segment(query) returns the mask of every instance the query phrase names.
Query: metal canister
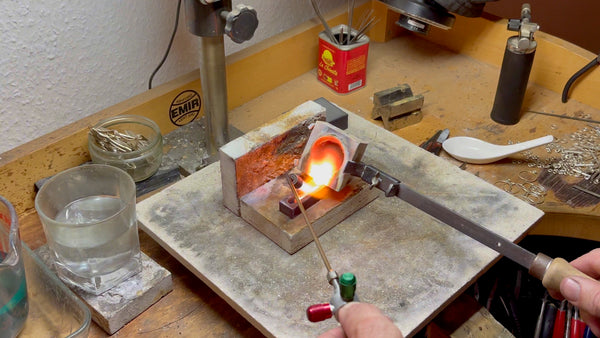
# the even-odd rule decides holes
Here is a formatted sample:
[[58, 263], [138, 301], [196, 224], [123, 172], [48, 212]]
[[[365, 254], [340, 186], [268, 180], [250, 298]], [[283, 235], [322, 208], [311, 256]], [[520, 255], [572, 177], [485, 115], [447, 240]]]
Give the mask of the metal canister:
[[331, 29], [333, 36], [338, 41], [332, 41], [330, 37], [324, 31], [319, 34], [319, 46], [317, 75], [319, 80], [338, 93], [345, 94], [363, 87], [366, 85], [366, 74], [369, 40], [368, 36], [362, 35], [356, 39], [358, 31], [354, 30], [349, 34], [348, 26], [344, 25], [338, 25]]

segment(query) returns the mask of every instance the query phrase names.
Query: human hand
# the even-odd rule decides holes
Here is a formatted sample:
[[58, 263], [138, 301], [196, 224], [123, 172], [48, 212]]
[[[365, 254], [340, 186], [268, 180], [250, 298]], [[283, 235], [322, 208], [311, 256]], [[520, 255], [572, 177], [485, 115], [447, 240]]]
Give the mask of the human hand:
[[594, 250], [572, 261], [571, 264], [582, 272], [596, 280], [579, 277], [568, 277], [563, 279], [560, 284], [560, 291], [563, 297], [569, 301], [573, 305], [578, 307], [582, 318], [596, 336], [600, 336], [600, 282], [596, 279], [600, 278], [600, 249], [594, 249]]
[[319, 338], [368, 337], [384, 337], [399, 338], [403, 337], [401, 332], [391, 319], [383, 314], [376, 306], [367, 303], [351, 302], [342, 307], [338, 313], [338, 318], [341, 325], [322, 334]]

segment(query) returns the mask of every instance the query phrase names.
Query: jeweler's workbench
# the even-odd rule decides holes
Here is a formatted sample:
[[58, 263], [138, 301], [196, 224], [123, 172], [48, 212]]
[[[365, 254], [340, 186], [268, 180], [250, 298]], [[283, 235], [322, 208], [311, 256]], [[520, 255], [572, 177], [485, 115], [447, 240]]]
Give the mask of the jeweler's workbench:
[[[366, 87], [348, 95], [337, 95], [317, 81], [314, 61], [304, 68], [288, 64], [295, 56], [269, 58], [269, 66], [249, 65], [261, 69], [275, 69], [272, 73], [248, 74], [237, 66], [253, 58], [253, 54], [272, 55], [273, 48], [282, 45], [292, 53], [311, 52], [298, 43], [298, 31], [276, 38], [268, 47], [264, 44], [231, 58], [232, 69], [228, 69], [231, 109], [230, 122], [245, 133], [305, 101], [323, 97], [375, 124], [363, 129], [370, 130], [382, 122], [370, 120], [373, 93], [403, 83], [409, 83], [415, 94], [424, 94], [423, 119], [420, 123], [398, 130], [394, 133], [412, 144], [420, 144], [439, 129], [450, 128], [450, 136], [468, 135], [499, 144], [522, 141], [549, 134], [563, 139], [588, 123], [525, 112], [517, 126], [496, 125], [489, 117], [497, 82], [500, 62], [506, 39], [505, 24], [479, 19], [457, 18], [456, 27], [447, 32], [431, 32], [428, 41], [417, 35], [403, 34], [385, 43], [370, 42]], [[140, 232], [141, 250], [173, 273], [174, 290], [118, 332], [125, 336], [143, 333], [157, 336], [192, 335], [261, 335], [252, 321], [248, 322], [220, 297], [231, 298], [230, 290], [220, 291], [224, 286], [207, 278], [202, 281], [196, 277], [198, 269], [183, 259], [183, 264], [148, 235]], [[165, 85], [1, 156], [0, 171], [4, 180], [3, 193], [11, 191], [9, 185], [33, 186], [34, 181], [86, 161], [85, 135], [87, 127], [104, 116], [126, 113], [146, 115], [156, 120], [164, 134], [174, 128], [165, 115], [174, 96], [188, 88], [198, 89], [197, 72], [180, 80]], [[563, 105], [557, 92], [567, 78], [588, 61], [581, 58], [581, 66], [571, 61], [579, 55], [591, 56], [562, 41], [541, 34], [532, 79], [545, 86], [529, 84], [523, 109], [572, 116], [582, 112], [595, 120], [600, 120], [600, 104], [594, 97], [600, 81], [597, 74], [590, 74], [572, 92], [573, 99]], [[529, 233], [561, 235], [599, 240], [600, 232], [597, 205], [574, 208], [561, 201], [550, 191], [538, 208], [546, 213]], [[422, 233], [433, 238], [425, 245], [432, 249], [437, 248], [436, 241], [457, 243], [454, 250], [442, 254], [447, 265], [468, 269], [471, 276], [447, 283], [438, 278], [422, 279], [420, 286], [448, 287], [449, 301], [494, 259], [495, 253], [486, 249], [477, 250], [479, 254], [464, 258], [465, 251], [478, 244], [440, 224], [430, 224]], [[489, 165], [468, 165], [459, 175], [476, 187], [483, 183], [477, 176], [491, 184], [507, 179], [518, 180], [520, 172], [533, 170], [526, 164], [506, 160]], [[7, 196], [19, 210], [23, 239], [34, 249], [45, 243], [37, 216], [30, 203], [34, 192], [28, 190], [21, 195]], [[306, 305], [328, 300], [330, 290], [319, 270], [296, 282], [311, 285], [316, 292], [300, 295], [295, 308], [303, 311]], [[362, 276], [355, 259], [344, 263], [336, 257], [333, 263], [358, 274], [359, 282], [385, 285], [385, 280], [403, 272], [390, 266], [390, 275]], [[423, 241], [399, 244], [398, 266], [413, 263], [430, 272], [436, 268], [422, 256], [416, 261], [410, 253], [421, 249], [412, 247]], [[393, 317], [398, 306], [417, 307], [423, 295], [405, 287], [398, 299], [416, 303], [391, 306], [385, 309]], [[385, 212], [390, 204], [406, 212], [414, 212], [399, 201], [379, 199], [367, 206], [365, 212]], [[306, 259], [299, 269], [321, 269], [313, 244], [298, 252]], [[456, 171], [461, 164], [442, 152], [441, 158], [432, 158], [426, 153], [423, 158]], [[352, 235], [345, 227], [337, 227], [324, 236], [324, 246], [337, 250], [333, 244], [335, 236]], [[267, 250], [257, 254], [256, 261], [273, 250], [282, 251], [286, 260], [293, 259], [262, 236], [255, 241]], [[430, 309], [413, 322], [408, 318], [400, 324], [403, 329], [414, 330], [435, 311]], [[295, 76], [278, 83], [274, 80], [283, 76], [276, 69], [283, 62]], [[519, 231], [508, 235], [500, 225], [498, 232], [516, 241], [527, 228], [523, 224]], [[259, 290], [252, 288], [246, 298], [233, 301], [249, 302], [252, 296], [255, 302], [270, 301], [250, 292]], [[256, 232], [251, 226], [235, 223], [236, 228], [252, 237]], [[281, 312], [281, 326], [292, 319], [297, 322], [301, 316]], [[217, 187], [221, 184], [214, 181], [218, 172], [213, 165], [206, 181]], [[360, 242], [384, 236], [389, 229], [381, 229], [372, 237], [359, 238]], [[250, 78], [255, 85], [243, 89], [240, 78]], [[253, 96], [246, 93], [267, 84], [272, 86]], [[105, 336], [104, 332], [94, 325], [89, 336]], [[389, 171], [408, 182], [399, 166]], [[312, 34], [321, 29], [315, 24], [301, 29]], [[204, 202], [207, 196], [189, 196], [189, 202]], [[365, 301], [376, 297], [358, 286]], [[486, 219], [489, 210], [483, 207], [475, 216]], [[545, 59], [559, 59], [562, 66], [550, 66]], [[563, 51], [544, 57], [544, 52], [552, 48]], [[541, 148], [534, 152], [541, 157], [549, 155]], [[443, 199], [449, 196], [434, 196], [433, 190], [424, 193]], [[401, 153], [390, 156], [403, 161]], [[448, 303], [439, 300], [436, 306], [442, 307]], [[368, 147], [377, 147], [377, 142], [372, 142]], [[312, 326], [318, 331], [326, 326]], [[219, 253], [210, 252], [216, 259]], [[253, 243], [239, 243], [242, 247]], [[224, 211], [222, 217], [231, 217]]]

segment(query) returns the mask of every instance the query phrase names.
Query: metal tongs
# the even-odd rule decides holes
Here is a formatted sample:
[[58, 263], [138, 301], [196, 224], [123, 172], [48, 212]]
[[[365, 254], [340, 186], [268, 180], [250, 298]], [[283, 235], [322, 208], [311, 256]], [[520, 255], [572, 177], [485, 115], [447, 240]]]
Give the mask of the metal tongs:
[[552, 258], [542, 253], [534, 254], [501, 236], [474, 222], [409, 187], [400, 181], [372, 166], [359, 162], [347, 161], [344, 172], [352, 176], [359, 177], [373, 188], [383, 191], [386, 197], [395, 196], [442, 222], [465, 234], [526, 268], [531, 275], [541, 280], [545, 287], [552, 290], [559, 290], [562, 279], [571, 276], [577, 276], [591, 278], [575, 268], [562, 258]]

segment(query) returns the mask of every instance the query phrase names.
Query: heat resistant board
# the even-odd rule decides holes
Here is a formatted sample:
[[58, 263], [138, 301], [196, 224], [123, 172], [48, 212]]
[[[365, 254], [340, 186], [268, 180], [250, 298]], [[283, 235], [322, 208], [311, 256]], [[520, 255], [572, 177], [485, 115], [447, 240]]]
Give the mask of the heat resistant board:
[[[305, 318], [305, 309], [311, 304], [327, 302], [332, 291], [326, 280], [326, 272], [313, 242], [291, 256], [258, 231], [223, 206], [219, 166], [216, 162], [138, 204], [137, 211], [141, 229], [145, 231], [267, 336], [314, 336], [338, 325], [333, 319], [313, 324]], [[340, 273], [351, 271], [357, 276], [360, 300], [375, 304], [391, 317], [405, 335], [414, 334], [490, 266], [498, 257], [497, 253], [396, 198], [379, 197], [320, 237], [333, 268]], [[496, 187], [350, 112], [348, 132], [368, 143], [363, 161], [400, 179], [418, 191], [513, 241], [519, 240], [544, 213]]]

